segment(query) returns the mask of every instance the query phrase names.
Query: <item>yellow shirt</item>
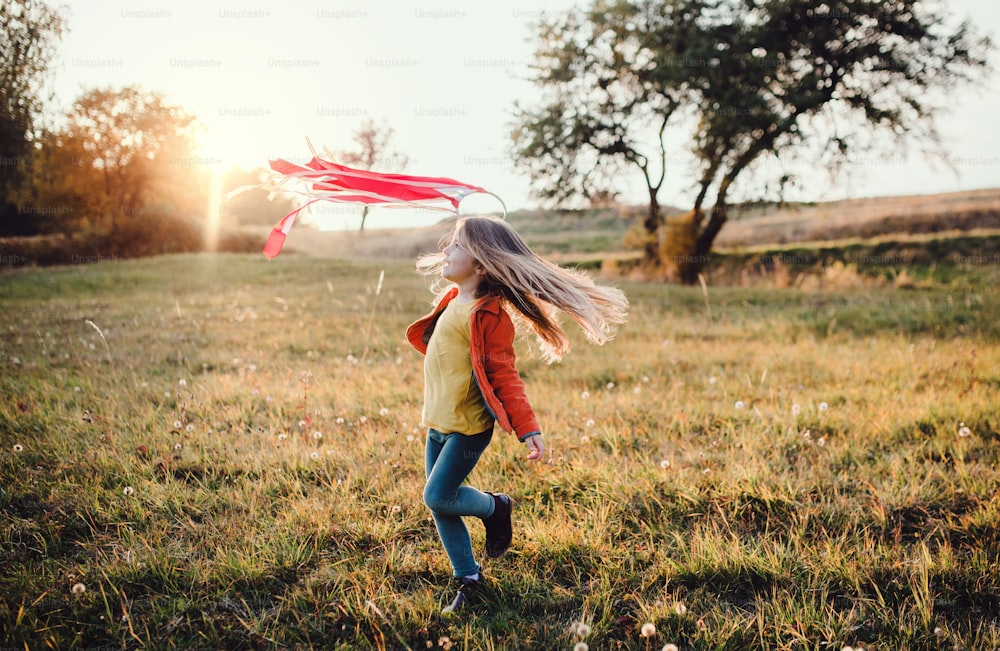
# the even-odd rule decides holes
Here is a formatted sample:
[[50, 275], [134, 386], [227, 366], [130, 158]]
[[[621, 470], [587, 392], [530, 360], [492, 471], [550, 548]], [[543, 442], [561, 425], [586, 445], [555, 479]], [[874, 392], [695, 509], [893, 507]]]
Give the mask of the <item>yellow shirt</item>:
[[494, 420], [474, 379], [470, 351], [470, 317], [476, 302], [462, 304], [452, 301], [441, 314], [428, 344], [424, 364], [424, 397], [423, 418], [424, 424], [443, 433], [478, 434], [492, 428]]

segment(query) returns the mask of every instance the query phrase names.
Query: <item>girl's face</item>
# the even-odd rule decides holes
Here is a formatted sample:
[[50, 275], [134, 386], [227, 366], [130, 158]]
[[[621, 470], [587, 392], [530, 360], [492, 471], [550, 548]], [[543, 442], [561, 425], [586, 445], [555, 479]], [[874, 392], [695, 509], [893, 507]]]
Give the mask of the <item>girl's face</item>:
[[478, 281], [482, 276], [482, 269], [476, 260], [463, 245], [463, 236], [460, 228], [454, 235], [451, 241], [443, 250], [445, 260], [442, 269], [442, 276], [446, 279], [457, 284], [462, 285], [470, 281]]

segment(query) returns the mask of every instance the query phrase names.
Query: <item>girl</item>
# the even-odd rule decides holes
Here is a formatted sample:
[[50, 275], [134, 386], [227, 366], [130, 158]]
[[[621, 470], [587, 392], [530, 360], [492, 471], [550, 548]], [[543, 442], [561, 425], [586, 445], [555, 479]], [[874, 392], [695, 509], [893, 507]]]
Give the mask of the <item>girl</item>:
[[495, 421], [528, 447], [527, 460], [541, 460], [544, 450], [540, 429], [515, 366], [514, 322], [535, 336], [548, 362], [559, 360], [570, 348], [567, 336], [556, 320], [557, 311], [565, 312], [579, 324], [591, 342], [602, 344], [612, 338], [615, 327], [627, 319], [628, 301], [620, 290], [599, 286], [583, 273], [559, 267], [535, 255], [508, 223], [494, 218], [471, 217], [458, 220], [443, 251], [418, 258], [418, 271], [442, 278], [434, 287], [438, 299], [432, 312], [409, 326], [405, 334], [412, 346], [425, 355], [423, 422], [429, 427], [425, 453], [427, 479], [423, 498], [432, 515], [458, 584], [456, 597], [442, 612], [449, 613], [465, 609], [483, 579], [462, 516], [475, 516], [484, 521], [487, 557], [501, 557], [512, 542], [512, 500], [507, 494], [484, 492], [463, 484], [491, 440]]

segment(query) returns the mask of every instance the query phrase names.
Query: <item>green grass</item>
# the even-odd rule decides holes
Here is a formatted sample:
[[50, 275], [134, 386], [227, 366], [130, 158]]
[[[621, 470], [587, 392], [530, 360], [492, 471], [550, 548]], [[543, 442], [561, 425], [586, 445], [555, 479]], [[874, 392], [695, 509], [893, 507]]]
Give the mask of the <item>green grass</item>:
[[[373, 648], [570, 649], [582, 639], [593, 649], [814, 649], [984, 649], [1000, 647], [1000, 489], [997, 396], [1000, 392], [1000, 307], [996, 283], [961, 275], [906, 291], [875, 287], [838, 290], [697, 288], [621, 283], [633, 302], [631, 318], [614, 343], [592, 348], [574, 331], [575, 348], [562, 363], [547, 367], [522, 344], [520, 368], [544, 429], [550, 455], [545, 464], [529, 464], [514, 438], [498, 435], [472, 477], [474, 485], [510, 492], [517, 502], [515, 545], [504, 559], [485, 561], [494, 600], [463, 620], [442, 618], [450, 569], [422, 503], [421, 358], [403, 342], [403, 327], [430, 307], [426, 282], [406, 264], [231, 255], [173, 257], [8, 273], [0, 277], [0, 365], [0, 640], [16, 648]], [[470, 522], [476, 548], [483, 545], [482, 527]], [[651, 640], [639, 634], [647, 621], [658, 629]], [[574, 632], [579, 621], [591, 627], [585, 639]]]

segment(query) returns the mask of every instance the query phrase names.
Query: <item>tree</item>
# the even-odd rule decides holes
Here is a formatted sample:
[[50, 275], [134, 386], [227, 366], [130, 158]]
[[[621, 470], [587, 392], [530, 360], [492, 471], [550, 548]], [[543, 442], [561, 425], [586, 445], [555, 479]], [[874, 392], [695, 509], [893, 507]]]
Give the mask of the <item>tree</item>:
[[[337, 156], [342, 164], [367, 170], [396, 171], [405, 168], [408, 162], [408, 157], [393, 149], [390, 144], [395, 130], [385, 125], [379, 126], [370, 118], [351, 136], [358, 149], [339, 152]], [[362, 215], [359, 231], [363, 231], [370, 206], [364, 205]]]
[[47, 71], [55, 53], [55, 47], [65, 28], [63, 18], [45, 3], [37, 0], [0, 0], [0, 109], [0, 191], [3, 197], [0, 208], [5, 213], [3, 222], [8, 222], [11, 214], [16, 213], [16, 196], [30, 170], [30, 156], [41, 109], [42, 91]]
[[[735, 182], [768, 157], [809, 151], [831, 165], [872, 144], [875, 133], [888, 134], [896, 147], [915, 141], [938, 145], [935, 123], [947, 91], [985, 71], [991, 42], [975, 35], [967, 20], [949, 28], [942, 9], [921, 0], [829, 0], [821, 5], [809, 0], [650, 0], [606, 2], [599, 0], [587, 11], [574, 10], [540, 25], [534, 78], [545, 94], [539, 107], [516, 107], [512, 153], [519, 168], [529, 174], [538, 195], [557, 201], [608, 189], [625, 167], [637, 167], [645, 177], [650, 205], [643, 224], [645, 234], [644, 261], [651, 266], [673, 265], [682, 282], [695, 282], [728, 215], [728, 205]], [[661, 241], [662, 222], [657, 197], [678, 147], [667, 142], [668, 126], [692, 126], [693, 135], [687, 146], [696, 161], [696, 196], [687, 220], [668, 236], [676, 241]]]
[[[203, 218], [207, 205], [207, 176], [198, 158], [192, 154], [195, 119], [181, 108], [167, 103], [162, 95], [130, 86], [120, 90], [96, 89], [86, 92], [75, 102], [65, 118], [65, 125], [40, 139], [37, 156], [44, 164], [36, 168], [32, 199], [41, 205], [62, 205], [73, 218], [66, 224], [71, 228], [84, 227], [107, 234], [113, 247], [133, 245], [126, 240], [144, 237], [170, 220], [181, 231], [177, 218]], [[132, 251], [112, 251], [124, 254]]]

